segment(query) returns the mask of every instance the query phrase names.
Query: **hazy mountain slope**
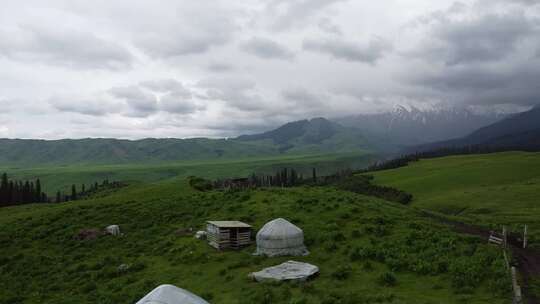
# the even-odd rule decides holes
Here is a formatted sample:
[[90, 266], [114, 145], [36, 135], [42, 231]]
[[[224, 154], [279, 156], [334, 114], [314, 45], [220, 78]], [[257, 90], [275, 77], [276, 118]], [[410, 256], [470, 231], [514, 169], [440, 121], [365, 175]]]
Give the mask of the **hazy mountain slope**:
[[322, 118], [289, 123], [272, 131], [256, 135], [241, 136], [236, 139], [207, 139], [203, 138], [189, 139], [146, 139], [133, 141], [129, 140], [109, 139], [51, 140], [53, 141], [39, 140], [0, 139], [0, 166], [22, 166], [103, 164], [156, 163], [170, 161], [229, 159], [236, 159], [249, 157], [272, 156], [284, 154], [299, 154], [355, 152], [368, 149], [361, 135], [339, 125]]
[[504, 118], [505, 114], [495, 113], [476, 113], [471, 110], [463, 108], [434, 108], [427, 110], [422, 110], [412, 107], [408, 108], [401, 106], [396, 106], [393, 111], [375, 114], [367, 114], [352, 116], [336, 119], [337, 122], [345, 126], [356, 128], [365, 135], [371, 144], [384, 151], [394, 151], [406, 146], [416, 145], [430, 142], [446, 140], [459, 137], [464, 136], [484, 126], [489, 125]]
[[242, 142], [246, 142], [277, 145], [281, 152], [295, 153], [316, 152], [348, 152], [352, 151], [365, 150], [370, 148], [362, 134], [356, 130], [351, 128], [347, 128], [323, 118], [313, 118], [315, 119], [292, 122], [274, 130], [260, 134], [239, 136], [237, 140]]
[[472, 145], [484, 145], [492, 147], [508, 147], [530, 149], [540, 148], [540, 107], [536, 107], [528, 111], [513, 115], [496, 123], [482, 128], [464, 137], [457, 139], [427, 144], [414, 147], [408, 150], [422, 151], [431, 150], [446, 147], [460, 147]]
[[39, 165], [52, 164], [56, 165], [67, 164], [110, 164], [144, 162], [152, 162], [224, 158], [259, 156], [278, 154], [279, 152], [271, 147], [265, 147], [222, 139], [217, 140], [209, 139], [146, 139], [134, 141], [113, 139], [56, 140], [52, 141], [36, 140], [0, 139], [0, 165]]

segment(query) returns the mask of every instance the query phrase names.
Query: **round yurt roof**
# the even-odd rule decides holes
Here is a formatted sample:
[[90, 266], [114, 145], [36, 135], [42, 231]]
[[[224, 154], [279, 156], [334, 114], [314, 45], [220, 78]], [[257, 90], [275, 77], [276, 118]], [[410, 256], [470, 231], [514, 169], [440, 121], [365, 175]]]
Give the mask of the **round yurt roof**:
[[165, 284], [157, 287], [136, 303], [137, 304], [209, 304], [205, 300], [190, 292], [172, 285]]
[[298, 227], [286, 220], [282, 218], [277, 218], [265, 224], [260, 230], [257, 234], [257, 238], [268, 239], [279, 239], [295, 237], [299, 236], [303, 236], [303, 231]]
[[278, 218], [267, 223], [263, 226], [257, 234], [257, 250], [256, 254], [271, 256], [294, 255], [296, 256], [308, 254], [306, 247], [304, 245], [304, 235], [302, 230], [293, 224], [282, 218]]

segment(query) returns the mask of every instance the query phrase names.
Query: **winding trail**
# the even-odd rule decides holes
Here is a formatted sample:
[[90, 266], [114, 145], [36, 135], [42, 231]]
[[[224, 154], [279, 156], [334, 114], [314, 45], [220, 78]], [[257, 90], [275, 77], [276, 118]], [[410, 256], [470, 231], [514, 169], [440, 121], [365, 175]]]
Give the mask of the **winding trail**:
[[[521, 285], [523, 297], [527, 304], [540, 304], [540, 298], [532, 292], [530, 284], [532, 279], [536, 278], [540, 278], [540, 251], [535, 249], [529, 248], [523, 249], [521, 240], [516, 235], [508, 235], [507, 237], [508, 247], [512, 252], [515, 259], [519, 265], [515, 265], [522, 277], [522, 283]], [[424, 216], [434, 219], [441, 223], [451, 226], [457, 232], [481, 237], [487, 240], [492, 232], [481, 227], [451, 220], [442, 216], [426, 211], [421, 211]]]

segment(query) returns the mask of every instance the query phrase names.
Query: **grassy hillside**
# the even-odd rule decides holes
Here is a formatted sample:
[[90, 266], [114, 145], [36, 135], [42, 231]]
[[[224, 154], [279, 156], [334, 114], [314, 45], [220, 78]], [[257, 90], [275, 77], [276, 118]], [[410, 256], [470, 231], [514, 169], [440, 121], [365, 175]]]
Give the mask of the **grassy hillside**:
[[[479, 239], [459, 235], [444, 227], [416, 215], [413, 210], [383, 201], [331, 188], [291, 188], [230, 193], [214, 192], [193, 192], [184, 180], [174, 179], [156, 184], [134, 185], [107, 196], [91, 200], [53, 205], [32, 205], [0, 209], [0, 245], [3, 249], [0, 258], [0, 303], [133, 303], [158, 284], [169, 283], [188, 289], [216, 303], [509, 303], [508, 289], [510, 285], [505, 275], [500, 251]], [[290, 257], [266, 258], [252, 256], [255, 246], [239, 251], [217, 252], [203, 241], [176, 232], [187, 228], [202, 229], [206, 220], [240, 219], [260, 228], [264, 223], [277, 217], [284, 217], [303, 228], [310, 256], [293, 258], [320, 266], [321, 275], [306, 283], [260, 284], [247, 279], [248, 273], [292, 259]], [[103, 237], [89, 241], [79, 241], [72, 238], [82, 228], [101, 228], [110, 224], [119, 224], [125, 235], [121, 237]], [[120, 264], [131, 265], [128, 271], [117, 270]]]
[[48, 166], [92, 165], [143, 164], [157, 164], [175, 162], [215, 160], [224, 161], [234, 159], [265, 157], [277, 157], [289, 155], [321, 154], [336, 153], [363, 153], [369, 150], [369, 146], [358, 131], [348, 129], [322, 118], [286, 124], [278, 129], [257, 135], [242, 136], [232, 139], [220, 139], [198, 138], [185, 139], [165, 138], [152, 138], [137, 140], [130, 140], [95, 138], [81, 139], [44, 140], [0, 139], [0, 166], [13, 166], [26, 168]]
[[414, 195], [412, 206], [463, 217], [485, 225], [506, 224], [517, 231], [522, 231], [522, 224], [528, 224], [538, 246], [540, 234], [540, 153], [511, 152], [494, 154], [447, 157], [420, 161], [399, 169], [383, 171], [375, 173], [375, 181], [380, 184], [389, 185], [406, 191]]
[[245, 177], [252, 173], [272, 173], [284, 167], [293, 167], [306, 174], [311, 174], [312, 168], [317, 168], [320, 174], [332, 173], [341, 168], [353, 167], [361, 167], [368, 164], [374, 159], [374, 155], [359, 153], [348, 153], [346, 154], [292, 155], [244, 158], [225, 160], [211, 160], [172, 162], [168, 162], [157, 164], [92, 165], [67, 166], [24, 168], [10, 166], [4, 167], [0, 166], [0, 172], [7, 172], [10, 177], [17, 179], [33, 179], [40, 178], [44, 189], [52, 196], [57, 190], [69, 191], [72, 184], [80, 185], [84, 183], [88, 185], [95, 182], [100, 182], [106, 179], [117, 181], [138, 182], [151, 182], [176, 177], [186, 177], [192, 175], [208, 178], [231, 177]]

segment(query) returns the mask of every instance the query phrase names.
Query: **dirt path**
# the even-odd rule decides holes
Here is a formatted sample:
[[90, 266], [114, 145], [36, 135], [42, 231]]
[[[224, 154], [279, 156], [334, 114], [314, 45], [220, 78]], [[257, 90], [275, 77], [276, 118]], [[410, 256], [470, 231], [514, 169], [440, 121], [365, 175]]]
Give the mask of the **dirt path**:
[[[517, 237], [510, 234], [507, 238], [508, 243], [515, 259], [519, 263], [516, 266], [523, 279], [522, 286], [521, 286], [524, 299], [525, 299], [527, 304], [540, 304], [540, 300], [537, 295], [533, 294], [530, 285], [531, 279], [536, 278], [540, 278], [540, 251], [529, 248], [523, 249], [521, 240]], [[453, 227], [456, 232], [472, 235], [479, 236], [487, 240], [492, 232], [484, 228], [455, 221], [450, 220], [444, 217], [426, 211], [422, 211], [423, 215], [434, 219], [440, 222]]]

